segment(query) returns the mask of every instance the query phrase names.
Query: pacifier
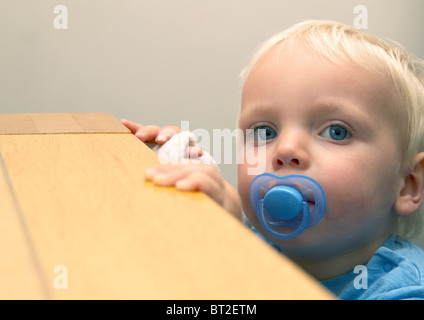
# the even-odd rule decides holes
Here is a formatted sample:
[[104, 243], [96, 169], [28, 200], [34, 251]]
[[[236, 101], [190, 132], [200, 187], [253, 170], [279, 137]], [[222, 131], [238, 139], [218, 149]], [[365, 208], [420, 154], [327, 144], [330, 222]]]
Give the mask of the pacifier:
[[[326, 200], [324, 192], [321, 186], [312, 178], [302, 175], [289, 175], [283, 177], [268, 173], [264, 173], [255, 177], [251, 183], [249, 191], [249, 196], [251, 204], [263, 228], [271, 235], [280, 239], [291, 239], [300, 235], [305, 229], [313, 226], [320, 221], [324, 214], [326, 207]], [[289, 227], [296, 230], [286, 233], [280, 232], [274, 229], [283, 227]]]

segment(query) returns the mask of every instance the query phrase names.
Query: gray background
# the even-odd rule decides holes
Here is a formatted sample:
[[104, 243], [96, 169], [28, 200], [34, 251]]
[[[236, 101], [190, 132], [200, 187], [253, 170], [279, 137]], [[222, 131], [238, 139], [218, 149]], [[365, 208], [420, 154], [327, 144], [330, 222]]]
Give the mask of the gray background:
[[[190, 122], [190, 129], [203, 128], [212, 133], [213, 129], [234, 129], [240, 97], [239, 73], [256, 47], [271, 35], [305, 19], [328, 19], [353, 24], [356, 16], [353, 9], [358, 5], [365, 5], [368, 10], [368, 32], [378, 36], [396, 40], [420, 57], [424, 58], [424, 45], [422, 34], [424, 27], [424, 1], [420, 0], [342, 0], [286, 0], [38, 0], [0, 0], [0, 113], [40, 112], [108, 112], [119, 118], [126, 118], [143, 124], [180, 125], [182, 119]], [[68, 30], [58, 30], [53, 27], [54, 7], [62, 4], [68, 8]], [[223, 175], [236, 186], [235, 156], [233, 164], [221, 165]]]

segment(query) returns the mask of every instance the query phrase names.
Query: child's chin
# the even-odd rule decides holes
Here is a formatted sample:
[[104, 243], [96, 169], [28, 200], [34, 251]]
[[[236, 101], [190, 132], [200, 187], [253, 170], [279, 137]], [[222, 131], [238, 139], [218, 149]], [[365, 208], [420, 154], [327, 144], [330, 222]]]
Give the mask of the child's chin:
[[[301, 251], [305, 250], [307, 251], [312, 250], [316, 250], [318, 246], [319, 241], [318, 236], [313, 230], [306, 230], [296, 237], [289, 239], [279, 239], [274, 237], [266, 236], [269, 239], [283, 249], [285, 248], [290, 249], [301, 250]], [[275, 228], [276, 231], [282, 233], [286, 234], [295, 231], [291, 228], [286, 227], [284, 228]]]

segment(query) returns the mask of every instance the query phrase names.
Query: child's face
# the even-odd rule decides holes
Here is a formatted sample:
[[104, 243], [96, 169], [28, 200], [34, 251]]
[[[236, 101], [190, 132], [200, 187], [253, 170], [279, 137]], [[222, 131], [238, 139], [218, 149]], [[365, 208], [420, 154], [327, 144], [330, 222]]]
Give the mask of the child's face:
[[[370, 72], [348, 62], [336, 65], [324, 60], [318, 56], [306, 53], [302, 47], [297, 50], [284, 49], [280, 51], [273, 49], [260, 61], [248, 76], [243, 92], [239, 125], [241, 129], [261, 128], [267, 130], [267, 136], [259, 136], [266, 141], [266, 171], [277, 175], [302, 174], [314, 179], [323, 187], [327, 201], [327, 210], [322, 220], [316, 225], [304, 231], [299, 237], [289, 240], [271, 239], [281, 245], [284, 250], [307, 257], [317, 257], [338, 255], [362, 248], [379, 241], [391, 233], [396, 214], [393, 205], [403, 185], [406, 167], [401, 164], [402, 154], [399, 115], [391, 105], [391, 86], [388, 80], [380, 74]], [[247, 168], [256, 166], [246, 162], [238, 166], [239, 188], [245, 213], [254, 226], [262, 233], [266, 235], [250, 205], [249, 198], [249, 185], [255, 176], [247, 174]], [[292, 229], [281, 230], [288, 233]]]

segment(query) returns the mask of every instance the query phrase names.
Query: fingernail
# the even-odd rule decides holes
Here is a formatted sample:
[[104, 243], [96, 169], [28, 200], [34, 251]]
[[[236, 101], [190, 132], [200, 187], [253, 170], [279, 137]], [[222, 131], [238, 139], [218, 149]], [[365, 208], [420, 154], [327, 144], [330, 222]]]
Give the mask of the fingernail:
[[159, 175], [155, 175], [153, 179], [153, 182], [157, 184], [161, 184], [164, 183], [165, 179], [166, 179], [166, 175], [164, 174], [157, 174]]
[[149, 168], [151, 169], [147, 169], [145, 173], [145, 177], [148, 179], [152, 179], [156, 172], [156, 169], [154, 168]]
[[157, 142], [165, 142], [169, 140], [170, 138], [170, 137], [164, 134], [159, 134], [156, 139]]
[[145, 138], [144, 138], [142, 133], [138, 132], [136, 132], [135, 135], [137, 138], [144, 142]]
[[184, 180], [180, 180], [176, 182], [175, 187], [178, 189], [182, 190], [186, 190], [188, 186], [187, 183], [187, 181], [183, 179]]

